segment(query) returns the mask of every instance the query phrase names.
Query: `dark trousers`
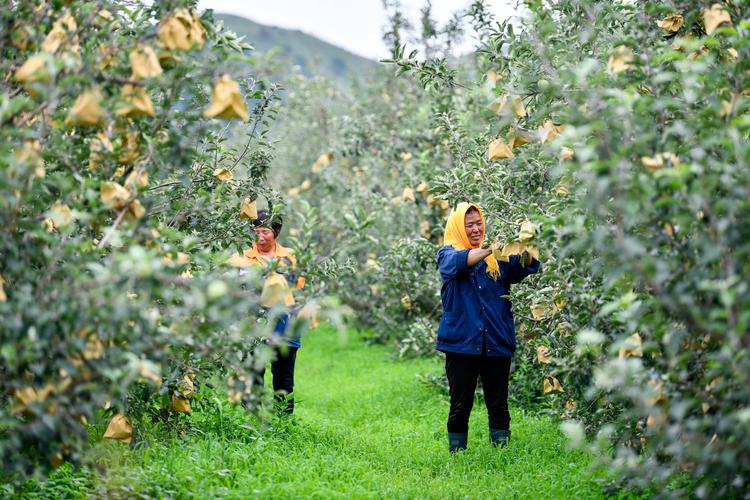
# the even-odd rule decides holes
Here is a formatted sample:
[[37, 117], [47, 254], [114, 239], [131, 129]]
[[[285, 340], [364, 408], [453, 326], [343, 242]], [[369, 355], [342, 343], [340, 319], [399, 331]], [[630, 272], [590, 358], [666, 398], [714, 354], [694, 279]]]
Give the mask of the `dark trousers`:
[[472, 355], [453, 353], [446, 353], [446, 372], [449, 384], [450, 394], [450, 410], [447, 425], [448, 432], [455, 433], [467, 433], [469, 418], [474, 402], [474, 397], [478, 376], [481, 378], [489, 420], [489, 428], [506, 430], [510, 430], [510, 416], [508, 406], [508, 386], [511, 358], [507, 357], [491, 357], [484, 355]]
[[[284, 347], [274, 346], [275, 358], [271, 365], [272, 377], [272, 382], [275, 395], [275, 400], [281, 412], [291, 414], [294, 409], [294, 400], [293, 396], [294, 384], [294, 371], [298, 347]], [[265, 373], [265, 366], [257, 374], [259, 380], [262, 385]]]

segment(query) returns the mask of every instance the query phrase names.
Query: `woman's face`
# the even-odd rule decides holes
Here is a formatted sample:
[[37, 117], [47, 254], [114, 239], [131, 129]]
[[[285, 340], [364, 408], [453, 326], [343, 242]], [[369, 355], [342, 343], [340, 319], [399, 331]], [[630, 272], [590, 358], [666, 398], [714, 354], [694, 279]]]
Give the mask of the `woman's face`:
[[257, 238], [256, 242], [258, 249], [265, 252], [269, 251], [275, 247], [276, 241], [275, 236], [272, 229], [265, 227], [256, 227], [255, 231]]
[[484, 228], [481, 216], [476, 210], [469, 212], [465, 215], [465, 230], [471, 244], [474, 247], [481, 245], [484, 232]]

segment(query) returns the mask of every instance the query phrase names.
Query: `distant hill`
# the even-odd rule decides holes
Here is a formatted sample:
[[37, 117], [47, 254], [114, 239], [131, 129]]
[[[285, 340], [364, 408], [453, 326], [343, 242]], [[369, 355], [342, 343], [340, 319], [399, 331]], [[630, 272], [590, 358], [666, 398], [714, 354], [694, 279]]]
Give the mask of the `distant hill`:
[[376, 67], [378, 63], [369, 59], [356, 55], [341, 48], [298, 30], [289, 30], [276, 27], [263, 25], [239, 16], [228, 14], [215, 13], [214, 17], [218, 20], [222, 20], [227, 28], [244, 37], [247, 42], [254, 46], [257, 51], [266, 52], [273, 48], [279, 48], [284, 56], [288, 57], [294, 65], [299, 65], [303, 73], [307, 75], [320, 74], [344, 81], [350, 73], [363, 74]]

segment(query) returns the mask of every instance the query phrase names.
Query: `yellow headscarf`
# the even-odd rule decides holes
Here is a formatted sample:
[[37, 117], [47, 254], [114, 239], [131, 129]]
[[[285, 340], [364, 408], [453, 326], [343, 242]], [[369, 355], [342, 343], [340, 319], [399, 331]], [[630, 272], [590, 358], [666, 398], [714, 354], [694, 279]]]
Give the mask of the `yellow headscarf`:
[[[474, 207], [478, 212], [482, 221], [483, 226], [482, 235], [482, 241], [484, 240], [486, 227], [484, 217], [482, 211], [477, 205], [464, 202], [457, 205], [451, 212], [448, 218], [446, 225], [443, 239], [444, 245], [451, 246], [457, 250], [480, 248], [480, 246], [472, 246], [466, 233], [465, 224], [465, 216], [470, 207]], [[492, 253], [484, 259], [487, 266], [487, 272], [493, 280], [497, 280], [500, 276], [499, 264]]]

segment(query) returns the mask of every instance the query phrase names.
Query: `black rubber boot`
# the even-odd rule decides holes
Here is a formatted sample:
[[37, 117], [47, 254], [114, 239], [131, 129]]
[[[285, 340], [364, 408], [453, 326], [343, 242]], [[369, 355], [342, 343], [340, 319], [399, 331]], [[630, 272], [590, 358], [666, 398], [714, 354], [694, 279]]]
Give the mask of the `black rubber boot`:
[[509, 430], [494, 429], [490, 428], [489, 431], [490, 439], [493, 445], [501, 447], [505, 447], [509, 441], [511, 436], [511, 431]]
[[467, 447], [468, 433], [454, 433], [448, 432], [449, 445], [449, 449], [450, 453], [454, 453], [458, 451], [465, 450]]

